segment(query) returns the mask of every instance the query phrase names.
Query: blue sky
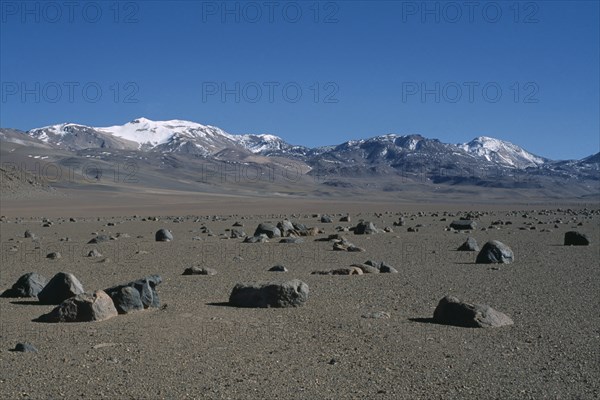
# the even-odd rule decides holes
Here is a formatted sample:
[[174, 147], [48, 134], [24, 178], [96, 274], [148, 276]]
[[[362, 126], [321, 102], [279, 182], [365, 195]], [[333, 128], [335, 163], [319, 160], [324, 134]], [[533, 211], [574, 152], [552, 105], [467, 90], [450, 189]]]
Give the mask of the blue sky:
[[1, 1], [0, 71], [2, 84], [0, 126], [26, 130], [65, 121], [100, 126], [122, 124], [141, 116], [152, 119], [186, 119], [221, 127], [230, 133], [273, 133], [292, 143], [314, 146], [390, 133], [417, 133], [447, 142], [465, 142], [481, 134], [511, 141], [537, 154], [556, 159], [580, 158], [600, 151], [599, 10], [598, 1], [478, 2], [475, 7], [468, 2], [357, 1], [315, 2], [107, 1], [83, 2], [71, 7], [69, 2]]

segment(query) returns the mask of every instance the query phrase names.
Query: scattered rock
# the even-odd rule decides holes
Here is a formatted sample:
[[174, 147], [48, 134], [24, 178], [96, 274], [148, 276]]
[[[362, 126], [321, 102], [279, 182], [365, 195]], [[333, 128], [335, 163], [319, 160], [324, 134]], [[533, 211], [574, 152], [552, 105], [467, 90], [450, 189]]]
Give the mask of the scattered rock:
[[73, 274], [69, 273], [59, 272], [52, 278], [38, 294], [38, 299], [41, 304], [60, 304], [65, 300], [74, 296], [84, 293], [84, 289], [81, 283]]
[[49, 313], [41, 316], [39, 320], [45, 322], [79, 322], [102, 321], [118, 315], [117, 311], [110, 297], [103, 290], [98, 290], [92, 294], [84, 293], [79, 294], [64, 301]]
[[243, 230], [239, 229], [231, 229], [230, 233], [230, 237], [233, 239], [240, 238], [247, 236], [245, 232]]
[[318, 271], [314, 271], [310, 274], [321, 275], [362, 275], [363, 273], [362, 269], [361, 269], [357, 267], [350, 266], [352, 267], [347, 267], [336, 269]]
[[400, 217], [398, 222], [394, 222], [393, 225], [394, 226], [404, 226], [405, 222], [405, 219], [402, 217]]
[[203, 267], [191, 266], [193, 267], [186, 268], [182, 275], [208, 275], [212, 276], [217, 274], [217, 271], [211, 268]]
[[267, 235], [268, 238], [272, 238], [281, 237], [281, 232], [278, 228], [271, 224], [267, 223], [261, 223], [256, 229], [254, 233], [254, 236], [259, 236], [257, 235], [263, 234]]
[[267, 271], [276, 272], [288, 272], [288, 269], [285, 267], [281, 265], [276, 265], [272, 267]]
[[450, 225], [450, 227], [456, 230], [473, 230], [476, 228], [477, 224], [475, 221], [469, 220], [454, 220]]
[[434, 312], [433, 318], [436, 323], [465, 327], [483, 328], [492, 327], [497, 327], [514, 324], [512, 319], [506, 315], [486, 305], [478, 304], [471, 304], [462, 302], [455, 297], [449, 296], [445, 296], [439, 303]]
[[[152, 308], [158, 308], [160, 305], [160, 300], [156, 291], [156, 286], [162, 282], [162, 278], [158, 275], [151, 275], [125, 284], [105, 289], [105, 291], [112, 299], [119, 313], [123, 314], [140, 309], [140, 302], [143, 309]], [[136, 296], [132, 294], [131, 290], [122, 291], [122, 288], [130, 287], [136, 290], [139, 296], [139, 302]]]
[[54, 260], [62, 258], [61, 253], [59, 252], [50, 252], [52, 253], [47, 254], [46, 258]]
[[163, 228], [157, 231], [155, 235], [155, 241], [164, 242], [166, 242], [174, 240], [174, 238], [171, 231]]
[[254, 284], [250, 283], [237, 284], [233, 289], [229, 299], [229, 303], [234, 306], [241, 307], [252, 307], [256, 308], [277, 307], [295, 307], [303, 305], [308, 300], [309, 288], [307, 284], [299, 280], [295, 279], [284, 283], [275, 283], [271, 282]]
[[564, 238], [564, 245], [567, 246], [586, 246], [590, 244], [588, 237], [584, 234], [574, 231], [569, 231], [565, 233]]
[[330, 216], [328, 215], [322, 215], [320, 219], [321, 223], [332, 223], [332, 220]]
[[377, 267], [366, 264], [353, 264], [352, 267], [356, 267], [362, 270], [362, 272], [366, 274], [373, 273], [378, 273], [380, 272], [378, 268]]
[[378, 233], [378, 230], [372, 222], [366, 221], [360, 221], [354, 229], [354, 234], [373, 234]]
[[389, 265], [384, 262], [383, 261], [380, 265], [379, 269], [380, 273], [398, 273], [398, 271], [393, 267]]
[[89, 244], [97, 244], [109, 241], [110, 239], [110, 237], [106, 235], [98, 235], [90, 240], [88, 243]]
[[96, 249], [92, 249], [92, 250], [88, 252], [87, 257], [102, 257], [102, 254]]
[[33, 353], [37, 353], [38, 352], [37, 348], [33, 345], [29, 343], [23, 342], [25, 343], [18, 343], [12, 351], [17, 352]]
[[468, 237], [466, 241], [460, 246], [457, 249], [457, 251], [479, 251], [480, 249], [475, 239], [471, 237]]
[[297, 244], [305, 242], [303, 241], [305, 240], [299, 237], [285, 237], [287, 238], [283, 238], [278, 242], [281, 243], [286, 243]]
[[513, 262], [514, 258], [513, 251], [506, 245], [498, 241], [494, 240], [486, 243], [478, 254], [476, 259], [476, 263], [480, 264], [499, 263], [503, 263], [508, 264]]
[[15, 284], [10, 288], [2, 293], [2, 297], [12, 297], [16, 298], [21, 297], [36, 297], [43, 289], [47, 282], [46, 278], [34, 272], [30, 272], [25, 274], [18, 278]]
[[281, 221], [277, 224], [277, 228], [279, 229], [282, 236], [287, 236], [291, 233], [292, 233], [296, 230], [292, 222], [286, 219], [286, 220]]
[[30, 231], [28, 230], [26, 230], [24, 234], [24, 238], [27, 238], [36, 239], [36, 235]]

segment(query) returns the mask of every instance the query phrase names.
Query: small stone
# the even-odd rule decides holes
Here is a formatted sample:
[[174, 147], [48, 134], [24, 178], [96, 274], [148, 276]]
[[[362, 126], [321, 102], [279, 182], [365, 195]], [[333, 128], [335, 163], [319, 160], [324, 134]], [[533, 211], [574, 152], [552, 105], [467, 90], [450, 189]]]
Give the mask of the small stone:
[[480, 250], [476, 240], [472, 237], [468, 237], [466, 241], [460, 246], [457, 249], [457, 251], [478, 251]]
[[32, 353], [36, 353], [38, 352], [37, 348], [33, 345], [29, 343], [17, 343], [13, 351], [18, 352]]
[[590, 244], [588, 237], [584, 234], [574, 231], [569, 231], [565, 233], [564, 238], [564, 245], [567, 246], [586, 246]]
[[272, 267], [267, 271], [276, 272], [288, 272], [288, 269], [285, 267], [281, 265], [276, 265]]
[[366, 221], [360, 221], [354, 229], [354, 234], [373, 234], [378, 233], [378, 230], [372, 222]]
[[155, 241], [164, 242], [168, 242], [174, 240], [173, 233], [169, 230], [162, 228], [155, 233]]
[[272, 238], [281, 237], [281, 232], [278, 228], [271, 224], [265, 223], [261, 223], [256, 229], [254, 233], [254, 236], [259, 236], [257, 235], [263, 234], [267, 235], [268, 238]]
[[450, 225], [450, 227], [456, 230], [473, 230], [476, 228], [477, 224], [475, 221], [469, 220], [454, 220]]
[[186, 268], [182, 275], [208, 275], [212, 276], [217, 274], [217, 271], [211, 268], [203, 267], [191, 266], [193, 267]]
[[88, 252], [87, 257], [102, 257], [102, 254], [96, 249], [92, 249], [92, 250]]

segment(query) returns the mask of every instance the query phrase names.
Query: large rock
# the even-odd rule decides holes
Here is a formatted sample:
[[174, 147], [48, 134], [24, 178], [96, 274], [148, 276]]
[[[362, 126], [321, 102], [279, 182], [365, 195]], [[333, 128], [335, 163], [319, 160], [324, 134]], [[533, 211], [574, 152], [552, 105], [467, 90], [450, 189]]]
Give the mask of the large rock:
[[378, 233], [378, 230], [372, 222], [366, 221], [360, 221], [354, 229], [354, 234], [373, 234]]
[[113, 290], [110, 296], [114, 304], [116, 309], [119, 314], [126, 314], [144, 310], [144, 306], [142, 302], [141, 296], [139, 291], [133, 287], [129, 286], [124, 286]]
[[486, 243], [478, 254], [476, 259], [476, 263], [480, 264], [499, 263], [503, 263], [508, 264], [513, 262], [514, 258], [513, 251], [506, 245], [498, 241], [494, 240]]
[[451, 228], [458, 230], [473, 230], [476, 228], [477, 224], [475, 221], [469, 220], [454, 220], [450, 225]]
[[155, 234], [155, 241], [167, 242], [170, 241], [174, 240], [174, 238], [171, 231], [163, 228], [164, 229], [159, 229]]
[[282, 236], [286, 236], [291, 233], [295, 231], [294, 224], [290, 221], [288, 219], [278, 222], [277, 227], [279, 229]]
[[92, 294], [84, 293], [79, 294], [64, 301], [49, 313], [41, 316], [40, 320], [44, 322], [79, 322], [102, 321], [118, 315], [117, 311], [110, 297], [103, 290], [98, 290]]
[[84, 288], [78, 279], [73, 274], [61, 272], [55, 275], [38, 294], [39, 302], [45, 304], [59, 304], [65, 300], [72, 297], [85, 292]]
[[466, 241], [460, 246], [457, 249], [457, 251], [479, 251], [480, 249], [475, 239], [471, 237], [468, 237]]
[[258, 236], [261, 234], [265, 234], [268, 238], [272, 238], [281, 237], [281, 231], [275, 226], [271, 224], [267, 223], [261, 223], [256, 229], [254, 233], [254, 236]]
[[309, 290], [308, 284], [296, 279], [282, 283], [276, 283], [272, 282], [255, 284], [249, 283], [237, 284], [233, 289], [229, 299], [229, 303], [234, 306], [241, 307], [252, 307], [256, 308], [277, 307], [295, 307], [303, 305], [308, 300]]
[[569, 231], [565, 233], [564, 238], [564, 245], [567, 246], [586, 246], [590, 244], [590, 242], [586, 235], [575, 231]]
[[43, 289], [47, 283], [46, 278], [34, 272], [30, 272], [21, 276], [11, 288], [2, 293], [2, 297], [36, 297]]
[[471, 304], [462, 302], [455, 297], [449, 296], [445, 296], [439, 303], [434, 312], [433, 318], [435, 322], [442, 324], [466, 327], [483, 328], [504, 326], [513, 324], [512, 319], [506, 315], [494, 309], [487, 305], [479, 304]]
[[[125, 284], [105, 289], [105, 291], [112, 299], [116, 307], [120, 314], [125, 314], [142, 309], [153, 308], [158, 308], [160, 305], [160, 300], [155, 287], [162, 282], [162, 278], [158, 275], [151, 275]], [[138, 292], [139, 298], [129, 289], [122, 290], [127, 287], [133, 288]]]

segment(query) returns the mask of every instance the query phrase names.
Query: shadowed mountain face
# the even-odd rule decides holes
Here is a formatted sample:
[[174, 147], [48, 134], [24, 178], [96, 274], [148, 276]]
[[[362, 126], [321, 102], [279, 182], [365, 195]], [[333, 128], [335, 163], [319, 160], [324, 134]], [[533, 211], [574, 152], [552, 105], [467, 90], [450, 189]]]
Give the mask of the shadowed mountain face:
[[[353, 140], [338, 145], [313, 148], [289, 144], [277, 136], [265, 134], [232, 135], [219, 128], [182, 120], [156, 121], [140, 118], [123, 125], [107, 127], [92, 127], [69, 123], [39, 128], [26, 132], [10, 129], [0, 129], [3, 162], [23, 159], [27, 161], [48, 159], [48, 162], [79, 164], [91, 161], [105, 165], [134, 165], [139, 171], [153, 176], [153, 187], [177, 186], [176, 182], [202, 182], [205, 177], [224, 176], [229, 183], [238, 184], [237, 189], [244, 188], [243, 181], [254, 183], [263, 182], [266, 187], [273, 183], [276, 171], [289, 178], [291, 170], [296, 178], [273, 190], [286, 192], [295, 191], [308, 192], [328, 188], [344, 191], [359, 189], [390, 191], [402, 191], [408, 182], [423, 185], [444, 185], [449, 189], [461, 187], [489, 187], [513, 189], [558, 189], [568, 195], [591, 195], [598, 193], [600, 152], [582, 160], [554, 161], [530, 153], [514, 144], [489, 137], [479, 137], [466, 144], [449, 144], [415, 134], [403, 135], [389, 134], [362, 140]], [[196, 187], [189, 190], [204, 190]]]

